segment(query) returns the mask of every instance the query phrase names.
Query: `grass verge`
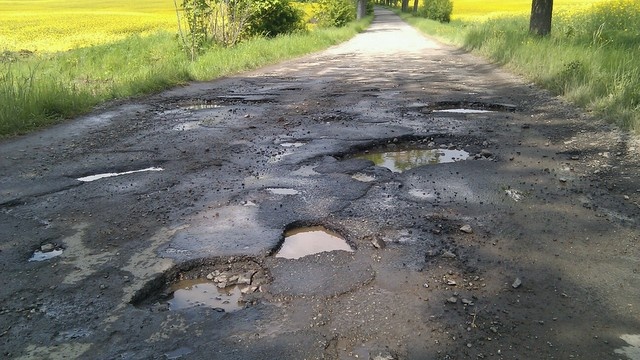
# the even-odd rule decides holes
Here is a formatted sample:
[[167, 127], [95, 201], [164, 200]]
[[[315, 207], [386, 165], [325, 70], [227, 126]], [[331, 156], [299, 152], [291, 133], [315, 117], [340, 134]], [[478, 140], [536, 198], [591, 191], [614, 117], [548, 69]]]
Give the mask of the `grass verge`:
[[257, 68], [323, 49], [346, 40], [365, 29], [372, 22], [370, 17], [341, 28], [320, 29], [310, 32], [280, 36], [270, 40], [258, 38], [245, 42], [234, 48], [211, 48], [194, 62], [190, 62], [173, 35], [165, 32], [146, 37], [134, 36], [111, 44], [73, 50], [57, 54], [20, 58], [20, 54], [4, 53], [0, 58], [0, 138], [25, 133], [89, 111], [97, 104], [114, 99], [136, 96], [155, 92], [193, 80], [211, 80], [218, 77]]
[[552, 36], [542, 38], [528, 34], [528, 17], [522, 15], [496, 18], [485, 21], [468, 21], [456, 20], [446, 25], [405, 14], [401, 15], [405, 20], [420, 30], [441, 40], [481, 54], [532, 80], [537, 84], [603, 118], [624, 128], [640, 133], [640, 48], [637, 41], [640, 37], [640, 0], [614, 0], [596, 4], [579, 12], [554, 13]]

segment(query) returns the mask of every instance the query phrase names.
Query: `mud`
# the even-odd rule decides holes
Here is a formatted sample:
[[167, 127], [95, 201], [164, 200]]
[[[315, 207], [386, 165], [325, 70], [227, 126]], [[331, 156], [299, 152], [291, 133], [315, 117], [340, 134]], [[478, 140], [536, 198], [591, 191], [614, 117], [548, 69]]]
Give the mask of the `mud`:
[[[640, 328], [640, 173], [640, 142], [632, 135], [601, 122], [500, 68], [461, 50], [444, 46], [417, 33], [388, 11], [378, 8], [373, 26], [351, 41], [323, 52], [212, 82], [194, 83], [144, 98], [108, 104], [88, 116], [0, 144], [0, 270], [0, 347], [3, 358], [20, 359], [357, 359], [637, 359]], [[197, 279], [210, 282], [218, 288], [240, 287], [242, 308], [229, 313], [206, 305], [171, 311], [168, 302], [177, 282]], [[274, 257], [287, 229], [320, 224], [340, 234], [353, 251], [329, 251], [292, 259]], [[467, 161], [419, 165], [398, 173], [355, 156], [361, 152], [411, 145], [422, 149], [467, 151]], [[44, 243], [65, 251], [46, 261], [27, 261]], [[87, 175], [132, 172], [88, 182], [76, 180]], [[446, 109], [491, 110], [483, 113], [446, 113]], [[267, 189], [296, 190], [296, 195]], [[164, 171], [131, 172], [155, 167]]]

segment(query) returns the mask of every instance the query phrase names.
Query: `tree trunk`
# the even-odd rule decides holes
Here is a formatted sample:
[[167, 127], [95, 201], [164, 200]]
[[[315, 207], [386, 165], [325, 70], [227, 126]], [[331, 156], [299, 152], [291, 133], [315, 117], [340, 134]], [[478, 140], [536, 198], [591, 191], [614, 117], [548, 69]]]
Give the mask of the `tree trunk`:
[[530, 21], [530, 28], [529, 32], [536, 35], [543, 36], [550, 34], [551, 30], [552, 13], [553, 5], [553, 0], [533, 0]]
[[417, 13], [418, 12], [419, 0], [414, 0], [413, 11], [415, 13]]
[[365, 17], [366, 15], [366, 8], [367, 6], [366, 1], [368, 0], [357, 0], [357, 19], [361, 19]]
[[408, 12], [409, 5], [407, 4], [409, 4], [409, 0], [402, 0], [402, 8], [401, 6], [402, 12]]

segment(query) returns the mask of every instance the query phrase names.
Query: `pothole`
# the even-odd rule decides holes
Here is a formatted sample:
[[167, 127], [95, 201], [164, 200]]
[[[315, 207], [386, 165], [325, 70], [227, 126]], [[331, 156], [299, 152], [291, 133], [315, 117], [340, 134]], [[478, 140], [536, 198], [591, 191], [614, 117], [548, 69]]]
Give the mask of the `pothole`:
[[162, 171], [165, 169], [158, 167], [149, 167], [142, 169], [129, 171], [114, 173], [104, 173], [98, 174], [77, 178], [78, 181], [86, 182], [90, 182], [106, 178], [132, 174], [136, 173], [145, 172], [151, 172]]
[[290, 259], [297, 259], [322, 252], [341, 251], [353, 252], [353, 250], [346, 241], [337, 233], [329, 230], [322, 226], [312, 226], [308, 227], [300, 227], [285, 231], [284, 236], [284, 241], [282, 245], [275, 255], [276, 257]]
[[[456, 162], [468, 160], [496, 160], [493, 152], [488, 149], [491, 144], [487, 141], [482, 141], [476, 138], [467, 136], [455, 136], [443, 134], [430, 136], [405, 136], [359, 146], [351, 149], [348, 153], [336, 156], [341, 160], [358, 159], [372, 161], [376, 166], [386, 168], [396, 173], [400, 173], [416, 167]], [[356, 174], [351, 177], [357, 180], [366, 182], [374, 180], [362, 175], [360, 169], [356, 169]]]
[[40, 249], [36, 250], [28, 260], [28, 262], [38, 262], [42, 261], [49, 260], [58, 256], [62, 255], [64, 249], [60, 247], [53, 244], [45, 244], [40, 247]]
[[177, 311], [196, 308], [208, 308], [220, 312], [232, 312], [240, 310], [249, 305], [256, 293], [261, 293], [261, 285], [268, 283], [270, 279], [265, 270], [256, 262], [247, 258], [236, 258], [232, 257], [227, 259], [222, 258], [199, 260], [179, 265], [163, 274], [150, 282], [134, 296], [131, 303], [140, 307], [147, 307], [159, 311]]
[[435, 149], [409, 149], [405, 150], [378, 151], [363, 153], [354, 157], [372, 161], [377, 166], [384, 167], [398, 173], [420, 166], [430, 165], [467, 160], [469, 157], [469, 153], [463, 150]]

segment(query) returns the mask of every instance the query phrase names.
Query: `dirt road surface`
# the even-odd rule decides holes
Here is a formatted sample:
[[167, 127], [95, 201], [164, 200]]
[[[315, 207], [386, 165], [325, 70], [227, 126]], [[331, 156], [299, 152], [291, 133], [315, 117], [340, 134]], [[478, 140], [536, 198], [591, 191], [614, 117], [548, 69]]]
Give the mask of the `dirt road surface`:
[[[640, 145], [636, 138], [603, 123], [482, 59], [423, 37], [390, 12], [379, 8], [373, 25], [351, 41], [317, 54], [213, 82], [195, 83], [143, 99], [112, 104], [88, 116], [0, 144], [0, 282], [0, 348], [4, 358], [33, 359], [640, 359]], [[318, 234], [322, 226], [343, 239], [331, 238], [344, 250], [326, 251], [294, 259], [283, 257], [285, 232], [308, 226]], [[327, 246], [330, 240], [311, 240]]]

